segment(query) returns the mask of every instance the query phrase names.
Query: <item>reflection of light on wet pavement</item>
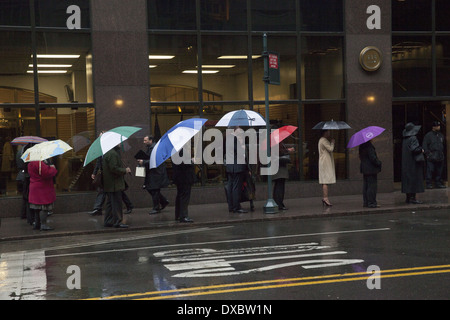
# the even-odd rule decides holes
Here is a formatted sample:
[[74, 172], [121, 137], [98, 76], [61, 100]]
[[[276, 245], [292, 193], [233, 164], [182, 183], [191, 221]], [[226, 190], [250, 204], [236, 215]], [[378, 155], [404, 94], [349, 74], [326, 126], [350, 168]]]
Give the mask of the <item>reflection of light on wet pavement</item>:
[[27, 252], [2, 253], [0, 257], [0, 300], [34, 300], [45, 299], [47, 282], [45, 268], [45, 255], [44, 251], [31, 251]]

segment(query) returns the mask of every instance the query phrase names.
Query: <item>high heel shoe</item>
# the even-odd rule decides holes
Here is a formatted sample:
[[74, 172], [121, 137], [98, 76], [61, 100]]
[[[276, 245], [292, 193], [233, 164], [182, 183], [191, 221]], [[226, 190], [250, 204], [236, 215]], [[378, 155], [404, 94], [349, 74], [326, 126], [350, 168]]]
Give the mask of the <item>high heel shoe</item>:
[[323, 199], [322, 200], [322, 205], [324, 206], [331, 207], [332, 205], [332, 204], [328, 202]]

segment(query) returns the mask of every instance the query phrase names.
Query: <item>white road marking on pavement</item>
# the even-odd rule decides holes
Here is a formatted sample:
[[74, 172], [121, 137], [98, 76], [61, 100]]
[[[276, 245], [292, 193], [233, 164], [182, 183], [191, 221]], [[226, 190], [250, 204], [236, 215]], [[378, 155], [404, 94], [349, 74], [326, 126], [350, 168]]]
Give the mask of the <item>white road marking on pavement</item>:
[[35, 251], [24, 251], [12, 253], [4, 253], [0, 255], [0, 300], [36, 300], [45, 299], [47, 281], [45, 267], [45, 253], [40, 249]]
[[[206, 242], [186, 243], [181, 243], [169, 245], [165, 245], [151, 246], [128, 248], [120, 249], [114, 249], [73, 253], [51, 255], [47, 255], [48, 258], [52, 257], [73, 256], [82, 255], [111, 253], [112, 252], [123, 252], [141, 250], [147, 250], [163, 248], [180, 247], [203, 245], [215, 244], [224, 243], [232, 243], [254, 241], [258, 241], [276, 239], [291, 238], [311, 236], [315, 236], [334, 235], [339, 234], [360, 233], [365, 232], [388, 231], [392, 228], [377, 228], [375, 229], [363, 229], [355, 230], [337, 231], [317, 233], [301, 234], [268, 237], [250, 238], [246, 238], [230, 240], [222, 240]], [[208, 230], [205, 231], [214, 230], [212, 229]], [[115, 242], [113, 239], [111, 242]]]

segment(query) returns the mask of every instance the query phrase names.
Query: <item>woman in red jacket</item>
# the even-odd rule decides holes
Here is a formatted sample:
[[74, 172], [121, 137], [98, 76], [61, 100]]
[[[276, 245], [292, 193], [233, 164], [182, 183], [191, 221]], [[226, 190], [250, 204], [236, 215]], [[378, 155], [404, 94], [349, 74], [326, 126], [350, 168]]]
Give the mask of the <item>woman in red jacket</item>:
[[30, 176], [29, 199], [30, 208], [34, 215], [34, 221], [33, 229], [48, 230], [54, 230], [47, 225], [47, 220], [48, 212], [53, 210], [53, 204], [56, 199], [56, 195], [53, 178], [57, 175], [57, 170], [54, 165], [47, 164], [47, 161], [33, 161], [28, 164], [28, 172]]

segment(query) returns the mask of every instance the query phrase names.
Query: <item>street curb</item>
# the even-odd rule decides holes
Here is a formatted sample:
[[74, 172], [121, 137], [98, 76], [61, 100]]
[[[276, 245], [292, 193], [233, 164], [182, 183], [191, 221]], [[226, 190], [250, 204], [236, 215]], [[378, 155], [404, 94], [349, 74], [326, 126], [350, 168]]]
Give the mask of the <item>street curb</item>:
[[117, 228], [108, 228], [92, 230], [78, 230], [61, 232], [49, 231], [38, 234], [4, 237], [0, 238], [0, 242], [51, 238], [82, 235], [107, 234], [117, 232], [130, 232], [150, 230], [165, 228], [184, 228], [241, 223], [276, 221], [291, 220], [310, 219], [319, 218], [317, 219], [327, 218], [342, 217], [390, 213], [395, 212], [417, 211], [446, 209], [450, 208], [450, 204], [437, 203], [435, 204], [422, 204], [413, 206], [407, 205], [397, 207], [364, 209], [342, 212], [334, 212], [318, 214], [316, 213], [297, 215], [283, 215], [283, 213], [267, 214], [261, 217], [253, 218], [245, 218], [237, 220], [222, 220], [199, 222], [185, 224], [174, 221], [168, 222], [156, 223], [150, 226], [139, 227], [138, 226], [125, 229]]

